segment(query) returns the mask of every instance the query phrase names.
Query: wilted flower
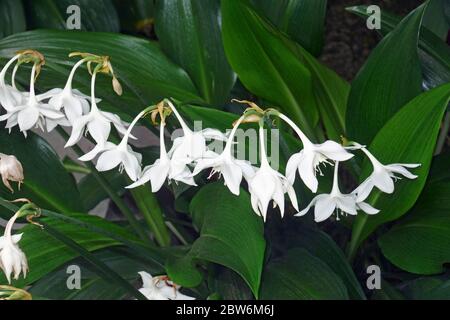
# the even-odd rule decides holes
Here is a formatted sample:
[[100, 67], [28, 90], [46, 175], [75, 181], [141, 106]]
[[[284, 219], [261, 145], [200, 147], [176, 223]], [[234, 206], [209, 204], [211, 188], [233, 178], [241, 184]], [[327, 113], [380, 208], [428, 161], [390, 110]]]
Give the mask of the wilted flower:
[[173, 283], [167, 276], [163, 276], [153, 277], [147, 272], [142, 271], [138, 273], [141, 277], [143, 283], [143, 287], [139, 291], [149, 300], [195, 300], [195, 298], [185, 295], [179, 292], [181, 287]]
[[207, 168], [213, 168], [209, 177], [218, 172], [224, 179], [225, 184], [234, 195], [239, 195], [240, 191], [240, 184], [244, 175], [248, 180], [255, 174], [252, 166], [248, 161], [235, 159], [232, 154], [232, 148], [233, 142], [237, 129], [246, 116], [242, 116], [235, 125], [229, 137], [223, 152], [219, 155], [211, 151], [207, 151], [204, 158], [199, 159], [193, 172], [193, 176], [197, 175], [198, 173]]
[[249, 181], [249, 190], [251, 197], [251, 201], [252, 207], [255, 213], [263, 217], [265, 222], [269, 204], [273, 199], [274, 205], [278, 205], [282, 218], [284, 215], [284, 194], [287, 192], [295, 209], [298, 210], [297, 198], [294, 190], [288, 179], [278, 172], [272, 169], [268, 161], [265, 149], [264, 130], [261, 126], [259, 130], [260, 142], [260, 150], [261, 166]]
[[364, 152], [371, 162], [373, 167], [373, 172], [355, 191], [358, 201], [364, 201], [369, 195], [375, 186], [382, 192], [390, 194], [394, 192], [394, 181], [401, 178], [395, 174], [401, 175], [409, 179], [414, 179], [418, 178], [405, 168], [416, 168], [420, 166], [420, 164], [395, 164], [383, 165], [364, 147], [354, 142], [354, 146]]
[[353, 157], [353, 155], [345, 150], [341, 145], [333, 141], [327, 141], [321, 144], [313, 144], [293, 121], [279, 112], [278, 116], [289, 124], [294, 130], [302, 141], [303, 146], [303, 150], [293, 155], [289, 160], [286, 167], [286, 176], [292, 185], [294, 183], [297, 171], [305, 184], [312, 192], [316, 193], [318, 188], [318, 181], [316, 177], [316, 172], [322, 173], [321, 172], [319, 167], [321, 163], [328, 163], [328, 159], [336, 161], [346, 161]]
[[18, 211], [8, 222], [5, 228], [4, 235], [0, 239], [0, 267], [3, 271], [9, 283], [11, 283], [11, 274], [14, 273], [14, 279], [17, 280], [21, 272], [22, 272], [25, 278], [28, 270], [27, 258], [21, 249], [19, 248], [18, 243], [21, 240], [22, 234], [14, 235], [11, 234], [13, 225], [15, 221], [18, 217], [21, 211]]
[[0, 176], [1, 174], [3, 184], [12, 192], [14, 192], [9, 182], [11, 181], [18, 182], [18, 187], [20, 190], [20, 186], [24, 179], [23, 168], [21, 164], [14, 155], [8, 155], [0, 153]]
[[316, 196], [305, 209], [298, 213], [296, 216], [304, 216], [310, 209], [313, 205], [315, 208], [314, 210], [315, 222], [321, 222], [327, 219], [337, 210], [337, 219], [339, 219], [339, 213], [354, 215], [357, 215], [357, 210], [360, 209], [369, 214], [377, 214], [379, 211], [368, 204], [363, 202], [358, 203], [355, 194], [342, 194], [339, 188], [338, 177], [338, 172], [339, 162], [335, 163], [334, 173], [333, 186], [330, 194], [321, 194]]

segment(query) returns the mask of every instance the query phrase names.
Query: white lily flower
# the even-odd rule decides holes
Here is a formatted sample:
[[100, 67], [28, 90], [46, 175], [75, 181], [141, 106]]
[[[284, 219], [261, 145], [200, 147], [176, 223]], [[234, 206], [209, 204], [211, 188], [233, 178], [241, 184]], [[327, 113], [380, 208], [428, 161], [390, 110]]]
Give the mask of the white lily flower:
[[218, 130], [212, 129], [207, 129], [200, 131], [192, 131], [187, 125], [178, 112], [173, 104], [169, 101], [166, 102], [174, 113], [182, 128], [184, 136], [175, 139], [172, 147], [169, 153], [169, 157], [188, 164], [204, 157], [204, 155], [207, 150], [206, 139], [226, 140], [226, 136]]
[[292, 204], [298, 212], [298, 205], [295, 191], [288, 179], [278, 172], [272, 169], [268, 161], [265, 149], [264, 130], [261, 126], [259, 130], [260, 142], [260, 150], [261, 166], [250, 180], [249, 183], [249, 191], [251, 195], [251, 202], [254, 212], [260, 216], [266, 221], [266, 217], [269, 204], [273, 199], [274, 205], [278, 205], [282, 218], [284, 215], [284, 194], [288, 193]]
[[133, 121], [124, 135], [121, 141], [117, 146], [109, 142], [104, 144], [107, 146], [101, 151], [102, 153], [97, 162], [96, 168], [99, 172], [108, 171], [120, 165], [119, 169], [121, 173], [124, 169], [132, 181], [136, 181], [140, 177], [141, 171], [142, 155], [132, 150], [131, 146], [128, 145], [128, 141], [131, 135], [132, 130], [139, 120], [146, 114], [147, 110], [143, 110]]
[[374, 187], [385, 193], [391, 194], [394, 190], [394, 181], [401, 179], [398, 175], [401, 175], [409, 179], [416, 179], [418, 176], [413, 174], [405, 168], [417, 168], [422, 164], [404, 164], [398, 163], [394, 164], [384, 165], [377, 160], [365, 147], [355, 143], [354, 145], [362, 151], [364, 152], [371, 162], [373, 167], [373, 171], [371, 175], [354, 191], [357, 196], [358, 201], [364, 201], [370, 194]]
[[315, 174], [318, 172], [322, 175], [319, 167], [321, 163], [329, 163], [328, 159], [336, 161], [346, 161], [354, 156], [339, 144], [333, 141], [329, 140], [321, 144], [313, 144], [300, 129], [295, 123], [283, 114], [279, 114], [279, 117], [288, 123], [294, 130], [302, 141], [303, 146], [303, 150], [293, 155], [289, 160], [286, 167], [286, 176], [292, 184], [295, 182], [296, 174], [298, 170], [300, 177], [308, 188], [314, 193], [316, 193], [318, 188], [318, 181]]
[[20, 186], [24, 179], [23, 168], [21, 164], [14, 155], [7, 155], [0, 152], [0, 176], [1, 174], [3, 184], [12, 192], [14, 192], [9, 182], [9, 181], [18, 182], [18, 188], [20, 191]]
[[92, 74], [91, 87], [91, 108], [89, 113], [80, 117], [74, 119], [72, 126], [72, 132], [70, 137], [65, 146], [66, 147], [72, 146], [79, 142], [85, 131], [89, 133], [98, 145], [104, 145], [108, 139], [111, 129], [111, 124], [113, 124], [118, 131], [122, 134], [126, 133], [125, 123], [116, 115], [112, 113], [99, 110], [95, 96], [95, 89], [96, 73]]
[[7, 126], [8, 130], [17, 125], [19, 126], [20, 130], [26, 136], [28, 131], [35, 127], [40, 127], [44, 132], [44, 127], [47, 119], [54, 120], [64, 118], [64, 115], [60, 112], [53, 109], [47, 104], [39, 102], [35, 94], [34, 84], [36, 75], [36, 63], [32, 68], [30, 84], [30, 91], [21, 104], [7, 111], [6, 115], [0, 116], [0, 121], [8, 120]]
[[149, 300], [195, 300], [195, 298], [185, 295], [179, 292], [181, 287], [175, 284], [166, 276], [153, 277], [147, 272], [142, 271], [138, 273], [141, 277], [143, 283], [143, 287], [139, 291]]
[[152, 165], [145, 167], [139, 179], [134, 183], [127, 187], [130, 189], [143, 185], [150, 181], [152, 190], [154, 193], [159, 191], [163, 185], [166, 179], [172, 180], [195, 186], [195, 182], [189, 169], [184, 162], [177, 161], [176, 159], [172, 160], [170, 159], [165, 146], [164, 134], [165, 122], [161, 119], [160, 130], [160, 158]]
[[223, 176], [225, 184], [232, 193], [239, 196], [240, 190], [240, 186], [243, 176], [248, 180], [249, 179], [254, 176], [255, 172], [251, 164], [247, 161], [234, 158], [232, 152], [233, 141], [237, 130], [239, 126], [246, 117], [242, 116], [233, 128], [223, 151], [220, 155], [212, 151], [208, 151], [205, 153], [205, 157], [198, 160], [192, 175], [194, 176], [206, 168], [213, 168], [208, 179], [217, 172], [221, 176]]
[[18, 216], [20, 212], [17, 212], [8, 222], [5, 228], [4, 235], [0, 239], [0, 267], [4, 272], [9, 284], [11, 284], [11, 274], [14, 273], [14, 279], [17, 280], [21, 272], [22, 272], [25, 278], [28, 270], [28, 266], [27, 259], [23, 251], [19, 248], [18, 243], [21, 240], [22, 234], [16, 235], [11, 234], [13, 225]]
[[355, 194], [342, 194], [339, 188], [338, 177], [339, 162], [335, 163], [334, 173], [333, 186], [330, 194], [321, 194], [315, 197], [306, 208], [294, 216], [303, 216], [309, 211], [312, 206], [314, 206], [314, 214], [316, 222], [321, 222], [327, 219], [337, 210], [337, 220], [339, 220], [339, 213], [343, 214], [357, 215], [357, 210], [361, 210], [369, 214], [377, 214], [379, 211], [368, 204], [363, 202], [357, 202]]
[[21, 104], [24, 98], [23, 94], [13, 86], [7, 85], [5, 79], [6, 73], [12, 64], [20, 58], [21, 54], [19, 54], [10, 59], [9, 61], [0, 72], [0, 105], [7, 111], [12, 111], [16, 107]]
[[[56, 110], [64, 109], [65, 114], [70, 125], [73, 124], [76, 119], [89, 112], [89, 102], [88, 102], [91, 98], [89, 96], [85, 95], [78, 90], [72, 88], [72, 84], [74, 76], [76, 71], [86, 60], [82, 59], [75, 64], [71, 71], [65, 86], [63, 89], [57, 88], [49, 91], [43, 94], [38, 96], [38, 99], [43, 100], [49, 99], [48, 104]], [[100, 103], [100, 98], [95, 101]]]

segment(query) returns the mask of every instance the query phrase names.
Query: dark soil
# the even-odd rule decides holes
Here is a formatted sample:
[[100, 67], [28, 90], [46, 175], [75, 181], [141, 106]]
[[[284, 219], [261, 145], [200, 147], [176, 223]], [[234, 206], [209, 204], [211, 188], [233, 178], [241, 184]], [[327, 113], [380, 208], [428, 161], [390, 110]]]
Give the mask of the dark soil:
[[401, 16], [405, 15], [425, 1], [421, 0], [329, 0], [327, 13], [325, 45], [321, 60], [345, 79], [350, 80], [354, 78], [358, 71], [364, 63], [372, 50], [380, 40], [380, 36], [376, 30], [369, 30], [366, 26], [365, 20], [345, 10], [346, 7], [365, 4], [368, 5], [378, 5], [382, 10]]

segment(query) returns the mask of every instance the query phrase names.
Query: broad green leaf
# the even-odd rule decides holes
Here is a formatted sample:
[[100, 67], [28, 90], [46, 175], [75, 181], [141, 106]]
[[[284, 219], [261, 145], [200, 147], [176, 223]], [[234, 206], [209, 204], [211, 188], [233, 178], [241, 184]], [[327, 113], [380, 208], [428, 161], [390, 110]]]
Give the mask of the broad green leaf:
[[26, 30], [26, 24], [23, 5], [22, 6], [22, 1], [12, 0], [0, 0], [0, 19], [1, 23], [0, 30], [0, 39], [15, 33], [22, 32]]
[[162, 0], [157, 2], [156, 11], [156, 32], [163, 51], [175, 62], [187, 71], [204, 100], [210, 104], [224, 104], [228, 98], [235, 81], [235, 76], [229, 65], [223, 48], [220, 24], [220, 0], [203, 1], [189, 0], [184, 1], [170, 0]]
[[[113, 283], [107, 282], [100, 277], [95, 273], [91, 269], [82, 259], [78, 258], [67, 263], [57, 270], [48, 274], [41, 279], [34, 283], [29, 291], [33, 296], [39, 299], [70, 300], [117, 300], [126, 298], [127, 292], [122, 288]], [[111, 248], [92, 253], [98, 258], [123, 277], [128, 281], [138, 283], [140, 278], [137, 272], [146, 271], [154, 275], [163, 273], [163, 270], [150, 266], [135, 259], [128, 257], [128, 252], [122, 249], [117, 249]], [[81, 288], [76, 290], [70, 289], [67, 286], [68, 275], [67, 269], [71, 265], [76, 265], [80, 267], [81, 275]]]
[[423, 15], [426, 5], [424, 4], [412, 12], [388, 35], [383, 39], [373, 51], [367, 61], [353, 81], [349, 97], [346, 121], [349, 139], [365, 144], [370, 144], [377, 133], [398, 110], [421, 92], [422, 80], [422, 74], [418, 52], [418, 44], [419, 32]]
[[348, 299], [347, 289], [341, 279], [324, 262], [310, 254], [307, 250], [301, 249], [292, 249], [284, 256], [269, 262], [264, 271], [261, 289], [261, 299], [266, 300], [339, 300]]
[[238, 75], [240, 80], [249, 91], [266, 100], [289, 115], [300, 125], [307, 135], [314, 139], [315, 135], [314, 129], [318, 121], [318, 112], [313, 93], [313, 80], [310, 72], [298, 59], [295, 53], [291, 50], [292, 42], [254, 11], [248, 1], [232, 0], [222, 1], [222, 29], [225, 51], [231, 65]]
[[387, 233], [382, 236], [378, 241], [383, 253], [393, 264], [402, 269], [412, 273], [428, 275], [440, 273], [445, 270], [444, 264], [450, 262], [450, 214], [450, 182], [435, 182], [433, 183], [428, 183], [413, 209], [405, 218], [405, 220], [400, 222], [396, 225]]
[[429, 4], [424, 16], [423, 25], [443, 40], [447, 40], [448, 32], [450, 28], [450, 3], [446, 0], [430, 0]]
[[322, 50], [324, 39], [327, 0], [253, 0], [252, 2], [256, 8], [259, 8], [269, 19], [273, 23], [314, 56], [319, 56]]
[[196, 194], [191, 203], [190, 209], [194, 223], [200, 231], [200, 236], [193, 244], [189, 252], [180, 260], [169, 261], [167, 268], [169, 276], [177, 283], [183, 286], [190, 287], [198, 285], [202, 278], [200, 273], [195, 269], [194, 264], [201, 261], [207, 261], [222, 265], [233, 270], [241, 276], [252, 290], [253, 294], [258, 297], [265, 250], [264, 230], [263, 221], [251, 210], [249, 194], [242, 190], [239, 197], [232, 195], [220, 181], [205, 186]]
[[76, 14], [73, 10], [68, 11], [69, 7], [73, 5], [78, 6], [80, 10], [79, 15], [80, 13], [81, 30], [86, 31], [119, 32], [120, 30], [119, 18], [111, 0], [98, 0], [94, 1], [86, 0], [25, 0], [25, 7], [27, 15], [27, 21], [30, 29], [38, 29], [38, 28], [67, 30], [67, 22], [72, 15]]
[[[30, 271], [25, 279], [21, 278], [12, 284], [18, 287], [22, 287], [31, 284], [70, 260], [78, 256], [78, 254], [59, 241], [55, 239], [37, 226], [29, 225], [20, 230], [23, 235], [20, 246], [27, 256]], [[120, 243], [110, 238], [73, 224], [63, 223], [59, 220], [51, 218], [43, 218], [42, 221], [66, 236], [70, 238], [89, 251], [93, 251], [108, 247], [121, 245]], [[134, 236], [129, 234], [127, 231], [112, 223], [97, 217], [84, 214], [74, 214], [73, 217], [129, 238], [134, 239]], [[2, 283], [6, 282], [2, 274]]]
[[[25, 179], [21, 191], [17, 191], [13, 194], [2, 185], [0, 187], [0, 194], [7, 199], [12, 200], [19, 198], [27, 198], [44, 208], [59, 210], [64, 213], [71, 212], [82, 211], [83, 207], [77, 187], [74, 179], [64, 168], [57, 154], [45, 140], [30, 131], [27, 138], [15, 130], [10, 135], [7, 130], [2, 128], [0, 131], [0, 152], [16, 156], [23, 166]], [[16, 184], [12, 183], [13, 188], [17, 190]]]
[[302, 227], [304, 228], [296, 228], [297, 234], [293, 235], [290, 244], [296, 247], [301, 247], [307, 250], [312, 255], [324, 262], [335, 274], [339, 276], [347, 288], [350, 298], [355, 299], [365, 299], [365, 295], [355, 275], [344, 254], [331, 237], [330, 237], [325, 233], [317, 229]]
[[149, 36], [153, 32], [154, 22], [155, 5], [154, 0], [114, 0], [115, 6], [120, 19], [120, 25], [122, 30], [127, 32], [134, 33], [142, 33]]
[[[422, 27], [420, 32], [419, 47], [419, 52], [423, 68], [424, 79], [426, 87], [431, 88], [441, 85], [450, 81], [450, 50], [449, 46], [429, 30], [423, 26]], [[379, 30], [383, 35], [387, 34], [398, 25], [401, 19], [382, 10], [381, 25], [381, 30]], [[366, 6], [349, 7], [347, 10], [365, 19], [366, 19], [368, 14]]]
[[[399, 218], [412, 207], [420, 194], [425, 184], [430, 166], [442, 118], [450, 98], [450, 83], [424, 93], [414, 99], [402, 108], [379, 132], [368, 149], [384, 164], [399, 163], [418, 163], [422, 166], [412, 171], [419, 177], [415, 180], [404, 179], [396, 183], [394, 194], [390, 195], [381, 193], [378, 189], [374, 190], [369, 198], [369, 202], [382, 211], [376, 215], [372, 216], [361, 214], [356, 217], [353, 227], [350, 254], [354, 254], [356, 249], [376, 228], [382, 224]], [[361, 179], [367, 177], [372, 169], [370, 162], [366, 160], [363, 166]]]
[[401, 290], [407, 299], [412, 300], [450, 300], [450, 280], [446, 277], [439, 278], [437, 277], [423, 277], [410, 281], [404, 285], [402, 285]]
[[[110, 56], [113, 67], [123, 87], [124, 94], [119, 98], [112, 90], [111, 80], [110, 76], [99, 76], [96, 92], [99, 98], [103, 100], [98, 107], [110, 110], [122, 116], [133, 117], [147, 106], [167, 97], [172, 97], [182, 101], [201, 101], [194, 86], [186, 73], [167, 58], [156, 43], [134, 37], [110, 33], [92, 33], [72, 31], [44, 30], [38, 30], [14, 35], [0, 41], [0, 57], [4, 59], [12, 57], [17, 50], [28, 48], [32, 48], [43, 53], [46, 58], [46, 64], [36, 84], [38, 89], [42, 91], [51, 89], [56, 87], [60, 88], [65, 85], [71, 67], [78, 60], [67, 58], [70, 52], [78, 51]], [[90, 76], [86, 70], [80, 69], [74, 80], [74, 87], [80, 89], [85, 93], [90, 93]], [[21, 72], [18, 74], [20, 82], [26, 85], [29, 83], [29, 72]]]

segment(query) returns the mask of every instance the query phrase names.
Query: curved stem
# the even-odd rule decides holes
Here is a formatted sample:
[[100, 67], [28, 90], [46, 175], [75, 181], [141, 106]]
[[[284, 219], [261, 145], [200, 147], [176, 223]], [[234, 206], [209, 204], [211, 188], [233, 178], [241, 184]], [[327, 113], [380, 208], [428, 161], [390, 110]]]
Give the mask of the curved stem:
[[293, 121], [283, 114], [281, 113], [280, 113], [275, 114], [279, 117], [289, 125], [296, 133], [298, 135], [304, 146], [304, 147], [307, 145], [312, 145], [312, 143], [309, 139], [302, 131]]
[[29, 97], [30, 101], [35, 101], [36, 98], [35, 93], [35, 87], [34, 82], [35, 84], [36, 68], [36, 64], [34, 64], [31, 72], [30, 89], [30, 95]]
[[224, 151], [225, 152], [231, 152], [231, 146], [232, 148], [234, 138], [238, 128], [241, 124], [244, 119], [245, 119], [245, 115], [244, 115], [240, 117], [234, 126], [227, 141]]
[[260, 148], [260, 153], [261, 167], [265, 166], [269, 166], [270, 167], [267, 157], [267, 155], [265, 145], [264, 128], [261, 124], [259, 130]]
[[95, 88], [96, 78], [97, 72], [94, 72], [92, 76], [91, 83], [91, 112], [94, 111], [98, 111], [98, 108], [96, 103], [95, 92]]
[[174, 113], [182, 128], [185, 135], [188, 133], [192, 132], [178, 112], [173, 104], [170, 100], [167, 100], [167, 104], [168, 104], [170, 108]]
[[7, 71], [14, 62], [19, 59], [21, 55], [19, 54], [18, 54], [8, 61], [8, 62], [1, 71], [0, 74], [0, 84], [1, 86], [5, 86], [5, 76]]
[[69, 75], [68, 79], [66, 83], [65, 89], [70, 90], [72, 90], [72, 84], [75, 73], [78, 68], [89, 59], [85, 58], [77, 62], [73, 67]]

